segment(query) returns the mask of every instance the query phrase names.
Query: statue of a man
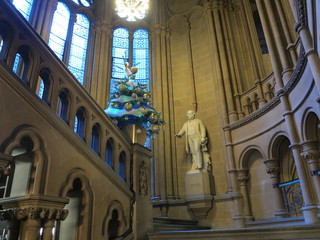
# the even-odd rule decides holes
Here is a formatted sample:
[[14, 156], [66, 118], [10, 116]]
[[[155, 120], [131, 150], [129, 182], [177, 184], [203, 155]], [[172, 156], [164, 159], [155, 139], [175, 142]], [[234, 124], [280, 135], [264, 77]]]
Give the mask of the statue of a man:
[[201, 120], [197, 119], [195, 119], [195, 112], [191, 110], [190, 109], [187, 113], [188, 120], [183, 126], [179, 133], [174, 136], [180, 138], [185, 134], [186, 136], [186, 150], [188, 154], [192, 154], [192, 166], [191, 170], [202, 169], [203, 167], [203, 159], [201, 147], [202, 146], [206, 145], [207, 141], [205, 128]]

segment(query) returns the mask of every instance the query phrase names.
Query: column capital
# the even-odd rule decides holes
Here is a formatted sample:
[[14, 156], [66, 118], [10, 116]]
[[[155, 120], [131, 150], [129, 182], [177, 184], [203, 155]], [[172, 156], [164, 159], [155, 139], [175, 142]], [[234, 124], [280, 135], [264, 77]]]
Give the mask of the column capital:
[[279, 160], [274, 158], [275, 159], [269, 159], [264, 161], [264, 163], [266, 166], [267, 167], [266, 172], [271, 175], [271, 178], [274, 178], [279, 176], [280, 171], [279, 164]]
[[242, 184], [247, 184], [245, 183], [249, 180], [248, 171], [249, 173], [248, 169], [240, 169], [242, 170], [237, 170], [237, 181], [241, 182], [239, 183]]
[[320, 156], [320, 152], [319, 150], [317, 141], [306, 141], [301, 144], [302, 148], [301, 156], [309, 162], [307, 163], [319, 162]]

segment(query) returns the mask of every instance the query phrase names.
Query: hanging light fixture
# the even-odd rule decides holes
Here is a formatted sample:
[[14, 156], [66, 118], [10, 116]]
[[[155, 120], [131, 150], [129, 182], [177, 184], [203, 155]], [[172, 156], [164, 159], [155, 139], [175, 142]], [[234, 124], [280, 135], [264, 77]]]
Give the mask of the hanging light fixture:
[[147, 13], [147, 12], [149, 8], [149, 0], [116, 0], [116, 11], [118, 15], [122, 18], [126, 18], [127, 21], [135, 21], [139, 19], [143, 19]]

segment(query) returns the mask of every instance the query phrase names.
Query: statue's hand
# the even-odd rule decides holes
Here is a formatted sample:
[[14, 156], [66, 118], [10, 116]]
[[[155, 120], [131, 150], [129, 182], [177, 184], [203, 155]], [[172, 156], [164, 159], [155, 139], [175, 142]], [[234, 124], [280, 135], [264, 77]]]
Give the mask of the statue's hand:
[[182, 136], [178, 134], [177, 134], [173, 137], [181, 138]]

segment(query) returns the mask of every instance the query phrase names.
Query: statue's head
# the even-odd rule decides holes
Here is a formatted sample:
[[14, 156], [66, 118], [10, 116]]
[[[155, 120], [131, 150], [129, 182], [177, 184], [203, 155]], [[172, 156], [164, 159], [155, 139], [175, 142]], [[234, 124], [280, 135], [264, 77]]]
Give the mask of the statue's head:
[[193, 120], [195, 117], [195, 112], [192, 110], [188, 110], [186, 114], [188, 118], [188, 120]]

